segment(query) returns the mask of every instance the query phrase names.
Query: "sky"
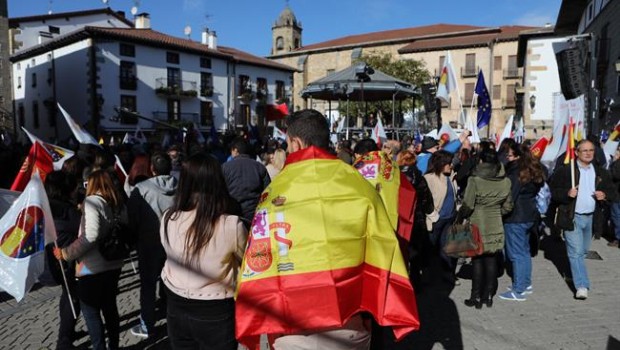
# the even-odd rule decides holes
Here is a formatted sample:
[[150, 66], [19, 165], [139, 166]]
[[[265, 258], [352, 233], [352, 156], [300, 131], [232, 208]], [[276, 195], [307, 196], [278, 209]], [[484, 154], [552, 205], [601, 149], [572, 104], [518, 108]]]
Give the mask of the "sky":
[[129, 18], [132, 6], [138, 6], [138, 13], [145, 12], [150, 13], [152, 29], [176, 36], [184, 37], [184, 28], [188, 26], [192, 28], [191, 40], [200, 40], [200, 32], [205, 26], [216, 31], [219, 45], [233, 47], [260, 56], [268, 56], [271, 48], [271, 27], [287, 4], [292, 9], [303, 29], [302, 44], [307, 45], [350, 35], [441, 23], [487, 26], [514, 25], [542, 26], [548, 23], [555, 24], [562, 0], [446, 0], [432, 1], [410, 0], [202, 0], [107, 0], [107, 5], [101, 0], [8, 0], [9, 17], [20, 17], [44, 14], [51, 10], [55, 13], [93, 9], [108, 6], [115, 10], [125, 11]]

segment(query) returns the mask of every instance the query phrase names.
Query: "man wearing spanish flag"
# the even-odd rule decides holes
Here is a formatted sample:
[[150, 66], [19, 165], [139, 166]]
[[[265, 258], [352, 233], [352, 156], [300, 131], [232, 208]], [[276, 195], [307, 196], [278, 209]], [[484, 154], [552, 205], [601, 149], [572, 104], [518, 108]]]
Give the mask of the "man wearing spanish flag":
[[327, 151], [329, 143], [329, 127], [325, 118], [316, 110], [304, 110], [295, 113], [289, 118], [287, 138], [289, 156], [283, 170], [262, 194], [253, 221], [237, 287], [236, 318], [236, 335], [240, 342], [253, 349], [258, 349], [259, 335], [268, 333], [275, 349], [369, 349], [370, 335], [360, 315], [361, 311], [370, 313], [381, 326], [392, 326], [397, 340], [420, 327], [415, 298], [389, 217], [375, 189], [352, 167], [344, 163]]

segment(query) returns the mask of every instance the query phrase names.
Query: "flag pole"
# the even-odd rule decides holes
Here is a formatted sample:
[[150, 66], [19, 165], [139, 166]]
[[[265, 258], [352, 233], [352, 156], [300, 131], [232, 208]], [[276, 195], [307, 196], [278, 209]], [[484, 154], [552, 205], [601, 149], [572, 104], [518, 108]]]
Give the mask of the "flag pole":
[[[62, 260], [58, 260], [58, 261], [63, 279], [64, 285], [66, 289], [67, 293], [67, 297], [68, 297], [71, 308], [72, 313], [74, 317], [74, 319], [77, 319], [77, 314], [73, 303], [73, 299], [71, 293], [68, 283], [63, 265]], [[59, 249], [60, 249], [58, 246], [56, 241], [54, 241], [54, 246]]]
[[576, 184], [575, 183], [575, 161], [573, 157], [572, 156], [570, 160], [571, 174], [571, 182], [572, 188], [575, 188]]
[[[464, 128], [465, 125], [464, 114], [464, 110], [463, 105], [461, 99], [460, 91], [458, 82], [455, 82], [456, 88], [457, 98], [459, 103], [460, 111], [459, 119]], [[473, 99], [472, 101], [472, 107], [473, 105]]]

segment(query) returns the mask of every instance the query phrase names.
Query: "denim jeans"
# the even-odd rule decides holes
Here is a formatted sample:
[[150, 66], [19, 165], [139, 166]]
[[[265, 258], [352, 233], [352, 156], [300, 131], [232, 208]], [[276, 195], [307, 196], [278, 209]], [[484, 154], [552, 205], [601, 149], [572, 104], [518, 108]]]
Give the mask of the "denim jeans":
[[160, 244], [139, 244], [138, 249], [138, 255], [140, 282], [140, 296], [141, 320], [149, 333], [153, 333], [156, 320], [156, 292], [159, 279], [160, 290], [159, 295], [165, 298], [165, 294], [163, 290], [163, 284], [160, 279], [161, 272], [163, 268], [166, 258], [165, 252]]
[[593, 215], [581, 215], [576, 213], [574, 221], [575, 226], [573, 231], [565, 231], [564, 235], [574, 286], [576, 289], [581, 288], [585, 288], [589, 289], [590, 285], [585, 263], [585, 257], [590, 247], [592, 238], [592, 225]]
[[612, 221], [614, 225], [614, 230], [615, 238], [616, 240], [620, 240], [620, 202], [612, 202], [611, 206], [610, 215]]
[[447, 231], [450, 226], [454, 221], [454, 216], [449, 218], [440, 218], [437, 222], [433, 223], [432, 230], [429, 237], [432, 245], [435, 251], [439, 250], [439, 255], [446, 265], [450, 270], [454, 270], [456, 266], [454, 259], [447, 256], [443, 251], [443, 246], [445, 243], [447, 236]]
[[187, 299], [177, 295], [166, 288], [167, 295], [167, 325], [171, 348], [178, 350], [188, 349], [237, 350], [238, 344], [235, 338], [235, 304], [232, 298], [217, 300], [203, 300]]
[[531, 283], [532, 265], [530, 252], [529, 235], [529, 229], [533, 226], [533, 222], [526, 223], [510, 223], [504, 224], [505, 238], [505, 249], [507, 258], [511, 261], [513, 270], [513, 279], [512, 290], [522, 294]]
[[98, 350], [106, 350], [104, 331], [104, 326], [101, 313], [105, 319], [105, 330], [106, 328], [109, 344], [109, 349], [118, 349], [119, 343], [120, 323], [120, 319], [116, 302], [116, 298], [118, 291], [118, 283], [121, 270], [119, 269], [81, 277], [78, 280], [78, 291], [82, 313], [87, 327], [93, 349]]

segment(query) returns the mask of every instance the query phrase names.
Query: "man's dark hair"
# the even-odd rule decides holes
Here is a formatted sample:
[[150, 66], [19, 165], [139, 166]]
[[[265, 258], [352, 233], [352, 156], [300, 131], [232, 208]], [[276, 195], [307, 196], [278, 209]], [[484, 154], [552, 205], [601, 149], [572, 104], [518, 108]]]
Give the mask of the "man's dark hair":
[[328, 150], [330, 145], [330, 132], [327, 120], [320, 112], [312, 109], [305, 109], [294, 113], [287, 119], [287, 133], [290, 138], [297, 137], [307, 146], [314, 146]]
[[248, 143], [242, 138], [240, 137], [236, 137], [232, 142], [230, 147], [231, 151], [236, 149], [239, 154], [249, 155], [250, 149]]
[[363, 155], [370, 152], [374, 151], [378, 151], [379, 149], [375, 141], [372, 139], [366, 138], [368, 139], [363, 139], [356, 143], [356, 144], [353, 151], [355, 154]]
[[151, 157], [151, 164], [152, 168], [156, 175], [170, 175], [172, 167], [172, 162], [170, 157], [167, 153], [161, 152], [155, 152]]

